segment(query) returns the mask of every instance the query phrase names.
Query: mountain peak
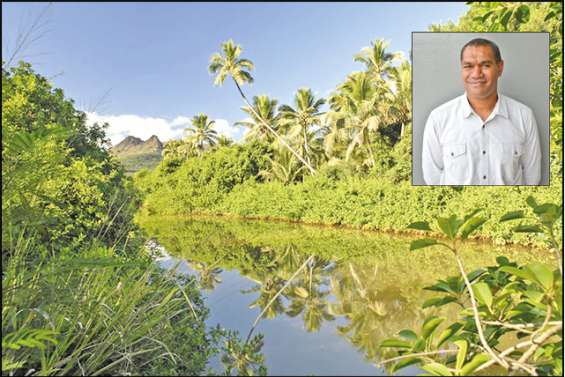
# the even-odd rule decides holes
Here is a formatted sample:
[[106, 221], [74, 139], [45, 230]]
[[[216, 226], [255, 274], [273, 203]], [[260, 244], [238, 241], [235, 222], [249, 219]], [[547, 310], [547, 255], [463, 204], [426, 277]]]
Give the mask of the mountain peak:
[[145, 141], [141, 139], [134, 136], [128, 136], [118, 144], [111, 148], [112, 153], [117, 154], [129, 154], [152, 153], [158, 153], [160, 154], [163, 148], [163, 144], [156, 135], [152, 135], [150, 138]]

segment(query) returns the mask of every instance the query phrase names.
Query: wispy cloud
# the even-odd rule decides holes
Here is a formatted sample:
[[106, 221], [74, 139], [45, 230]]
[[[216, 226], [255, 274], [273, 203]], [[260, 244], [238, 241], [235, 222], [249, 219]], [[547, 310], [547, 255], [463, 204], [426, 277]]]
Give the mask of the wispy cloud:
[[[113, 146], [118, 143], [128, 136], [134, 136], [146, 141], [151, 135], [156, 135], [162, 142], [174, 139], [179, 139], [183, 137], [184, 129], [191, 126], [191, 118], [186, 116], [177, 116], [172, 120], [168, 120], [163, 118], [145, 117], [130, 114], [122, 115], [104, 115], [93, 112], [86, 112], [87, 116], [87, 124], [100, 123], [108, 123], [109, 126], [106, 132]], [[224, 135], [236, 140], [240, 139], [244, 133], [242, 127], [230, 125], [227, 120], [219, 118], [215, 120], [214, 128], [220, 135]]]

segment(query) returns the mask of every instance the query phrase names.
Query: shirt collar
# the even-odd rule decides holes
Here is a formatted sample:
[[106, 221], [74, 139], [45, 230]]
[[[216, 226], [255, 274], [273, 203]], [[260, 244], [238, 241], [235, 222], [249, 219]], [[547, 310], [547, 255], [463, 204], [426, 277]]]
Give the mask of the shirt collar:
[[[508, 119], [508, 114], [507, 105], [503, 95], [498, 92], [498, 98], [494, 108], [489, 118], [494, 118], [494, 116], [499, 115], [504, 117]], [[461, 104], [461, 113], [462, 117], [467, 118], [474, 113], [473, 109], [470, 105], [466, 95], [466, 93], [464, 93], [460, 100]]]

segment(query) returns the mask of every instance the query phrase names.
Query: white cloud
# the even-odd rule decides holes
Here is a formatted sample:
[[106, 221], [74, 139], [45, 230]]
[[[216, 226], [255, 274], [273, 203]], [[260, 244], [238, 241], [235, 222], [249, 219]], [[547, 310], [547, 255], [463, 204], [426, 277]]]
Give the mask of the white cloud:
[[[173, 139], [179, 139], [183, 137], [184, 129], [191, 125], [191, 117], [183, 116], [177, 116], [171, 121], [163, 118], [145, 117], [134, 115], [104, 115], [93, 112], [86, 112], [87, 116], [87, 124], [97, 123], [101, 124], [107, 122], [109, 126], [106, 132], [113, 146], [118, 143], [128, 136], [134, 136], [146, 141], [151, 135], [155, 135], [163, 142]], [[214, 128], [220, 135], [224, 135], [236, 140], [240, 139], [244, 133], [242, 127], [230, 125], [228, 121], [224, 119], [215, 119], [215, 124]]]

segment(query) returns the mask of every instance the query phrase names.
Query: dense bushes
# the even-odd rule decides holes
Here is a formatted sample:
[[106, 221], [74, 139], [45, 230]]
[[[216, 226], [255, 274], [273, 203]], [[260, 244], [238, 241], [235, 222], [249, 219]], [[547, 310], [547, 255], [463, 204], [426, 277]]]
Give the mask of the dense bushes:
[[[128, 232], [133, 229], [131, 222], [137, 204], [135, 194], [118, 163], [112, 158], [104, 147], [107, 143], [103, 126], [86, 127], [85, 114], [75, 109], [72, 100], [65, 99], [62, 90], [52, 88], [47, 79], [35, 73], [29, 64], [21, 63], [16, 67], [2, 70], [2, 242], [3, 254], [8, 249], [12, 234], [25, 230], [29, 234], [40, 237], [41, 244], [54, 250], [82, 245], [94, 238], [108, 246], [125, 242]], [[123, 230], [121, 234], [116, 233], [115, 229]]]

